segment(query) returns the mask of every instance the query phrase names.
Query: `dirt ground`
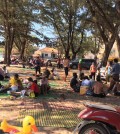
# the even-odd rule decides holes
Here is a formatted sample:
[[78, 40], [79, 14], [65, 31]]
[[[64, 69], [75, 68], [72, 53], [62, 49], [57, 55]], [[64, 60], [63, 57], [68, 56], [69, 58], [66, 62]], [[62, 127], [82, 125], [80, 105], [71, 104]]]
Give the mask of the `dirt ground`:
[[[75, 72], [77, 72], [77, 70], [70, 70], [69, 77], [67, 78], [67, 82], [64, 82], [63, 77], [64, 79], [64, 70], [62, 69], [58, 70], [58, 71], [61, 77], [61, 79], [59, 80], [53, 80], [48, 82], [52, 82], [57, 85], [56, 87], [52, 87], [51, 89], [57, 97], [56, 98], [46, 99], [45, 101], [49, 103], [51, 101], [55, 103], [53, 104], [59, 104], [64, 106], [71, 107], [79, 109], [84, 109], [84, 107], [83, 103], [102, 104], [111, 105], [109, 106], [118, 107], [120, 106], [120, 98], [118, 97], [112, 96], [108, 96], [105, 98], [95, 98], [87, 96], [81, 96], [77, 93], [75, 93], [71, 92], [69, 85], [70, 79], [72, 77], [72, 73]], [[23, 99], [19, 98], [14, 100], [10, 100], [9, 98], [1, 98], [0, 101], [0, 123], [3, 119], [7, 119], [8, 122], [15, 125], [15, 121], [19, 115], [19, 111], [22, 109], [31, 107], [31, 103], [29, 102], [32, 102], [32, 104], [37, 105], [38, 102], [43, 102], [44, 100], [44, 98], [34, 99], [25, 98]], [[72, 131], [75, 129], [73, 128], [67, 129], [63, 128], [45, 127], [39, 127], [39, 131], [41, 131], [37, 133], [44, 134], [72, 134]], [[18, 73], [19, 73], [20, 77], [24, 79], [24, 78], [33, 77], [35, 80], [35, 76], [33, 76], [34, 72], [34, 70], [27, 69], [23, 69], [23, 68], [19, 66], [15, 66], [11, 65], [13, 66], [8, 67], [8, 69], [11, 74]], [[64, 94], [64, 98], [62, 98], [61, 94]], [[86, 71], [84, 72], [88, 74], [88, 72]], [[43, 67], [42, 70], [44, 69]]]

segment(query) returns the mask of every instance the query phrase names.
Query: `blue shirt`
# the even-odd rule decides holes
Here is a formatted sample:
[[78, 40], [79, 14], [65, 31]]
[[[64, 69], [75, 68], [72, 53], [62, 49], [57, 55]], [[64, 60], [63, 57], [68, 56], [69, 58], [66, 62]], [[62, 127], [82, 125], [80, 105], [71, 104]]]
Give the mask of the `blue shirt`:
[[90, 81], [87, 79], [86, 79], [82, 81], [81, 86], [90, 86]]
[[119, 63], [117, 63], [113, 65], [112, 71], [112, 75], [115, 74], [120, 74], [120, 67]]

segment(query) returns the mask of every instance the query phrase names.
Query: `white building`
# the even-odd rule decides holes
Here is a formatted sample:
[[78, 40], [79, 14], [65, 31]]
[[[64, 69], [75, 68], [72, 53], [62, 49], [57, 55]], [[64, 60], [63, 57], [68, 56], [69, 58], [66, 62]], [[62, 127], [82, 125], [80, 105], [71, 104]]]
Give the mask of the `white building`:
[[35, 51], [34, 55], [32, 56], [40, 56], [42, 58], [56, 58], [58, 55], [58, 50], [53, 48], [45, 47], [45, 48]]

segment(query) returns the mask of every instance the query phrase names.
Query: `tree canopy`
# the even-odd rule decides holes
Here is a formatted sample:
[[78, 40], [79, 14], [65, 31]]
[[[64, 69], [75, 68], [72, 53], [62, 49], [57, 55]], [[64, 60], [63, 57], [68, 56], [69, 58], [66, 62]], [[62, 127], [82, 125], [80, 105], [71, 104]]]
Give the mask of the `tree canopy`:
[[[105, 53], [103, 59], [105, 65], [109, 55], [115, 41], [117, 42], [118, 50], [120, 50], [120, 38], [119, 34], [120, 22], [119, 16], [120, 16], [120, 0], [104, 0], [100, 1], [94, 0], [63, 0], [21, 0], [0, 0], [0, 35], [4, 38], [5, 50], [5, 63], [10, 64], [10, 57], [13, 46], [15, 45], [18, 49], [20, 53], [20, 58], [23, 59], [24, 57], [26, 45], [37, 44], [37, 45], [41, 44], [45, 44], [50, 46], [50, 44], [55, 45], [62, 47], [66, 56], [68, 56], [71, 51], [74, 59], [77, 56], [75, 55], [83, 52], [83, 55], [86, 51], [90, 51], [95, 54], [98, 52], [101, 45], [105, 45]], [[54, 33], [53, 33], [56, 39], [53, 43], [46, 34], [45, 36], [43, 32], [38, 30], [40, 29], [35, 29], [33, 24], [36, 23], [42, 27], [53, 28]], [[32, 36], [31, 32], [34, 32], [36, 35], [36, 37]], [[95, 40], [99, 40], [99, 42], [95, 42]]]

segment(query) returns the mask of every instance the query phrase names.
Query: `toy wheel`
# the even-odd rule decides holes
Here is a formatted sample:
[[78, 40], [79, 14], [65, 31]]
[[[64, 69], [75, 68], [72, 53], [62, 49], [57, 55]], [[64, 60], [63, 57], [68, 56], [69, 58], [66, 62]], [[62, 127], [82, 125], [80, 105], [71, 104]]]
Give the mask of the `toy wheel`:
[[96, 124], [90, 124], [88, 125], [87, 125], [81, 129], [82, 130], [78, 133], [81, 134], [108, 134], [108, 133], [104, 127], [100, 125]]

